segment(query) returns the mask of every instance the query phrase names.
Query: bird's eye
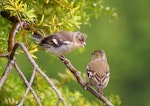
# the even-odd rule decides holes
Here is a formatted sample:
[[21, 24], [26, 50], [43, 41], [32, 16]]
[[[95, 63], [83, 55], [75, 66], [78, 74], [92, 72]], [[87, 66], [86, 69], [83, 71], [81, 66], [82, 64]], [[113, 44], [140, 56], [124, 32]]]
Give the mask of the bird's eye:
[[82, 39], [80, 37], [79, 41], [82, 42]]
[[95, 56], [99, 54], [96, 52], [93, 53]]

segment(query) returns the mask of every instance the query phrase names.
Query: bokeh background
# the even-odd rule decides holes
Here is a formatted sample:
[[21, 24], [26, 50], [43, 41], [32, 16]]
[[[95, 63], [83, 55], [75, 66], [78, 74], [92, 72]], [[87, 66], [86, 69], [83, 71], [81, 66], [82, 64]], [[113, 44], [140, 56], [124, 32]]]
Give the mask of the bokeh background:
[[[86, 69], [86, 66], [91, 58], [91, 52], [97, 49], [104, 49], [107, 55], [109, 65], [110, 65], [111, 76], [110, 81], [108, 87], [104, 91], [104, 95], [108, 96], [112, 94], [116, 94], [120, 96], [122, 102], [122, 106], [149, 106], [150, 104], [149, 98], [150, 98], [150, 57], [150, 12], [149, 14], [150, 6], [150, 0], [109, 0], [105, 3], [117, 9], [118, 19], [114, 19], [110, 20], [107, 16], [101, 16], [97, 19], [92, 18], [91, 22], [91, 26], [82, 26], [80, 31], [88, 35], [86, 48], [83, 53], [79, 53], [79, 51], [75, 51], [65, 56], [71, 60], [72, 64], [84, 74]], [[38, 57], [37, 62], [40, 66], [43, 69], [47, 71], [49, 77], [59, 79], [57, 73], [62, 72], [63, 73], [66, 68], [58, 59], [52, 57], [44, 51], [40, 51], [35, 55]], [[75, 80], [64, 85], [69, 87], [72, 91], [76, 90], [80, 90], [89, 100], [95, 100], [95, 97], [86, 91], [83, 90]], [[20, 67], [24, 67], [24, 64], [29, 64], [24, 70], [30, 69], [30, 64], [21, 58], [18, 58], [18, 63], [20, 63]], [[27, 75], [32, 75], [28, 71]]]

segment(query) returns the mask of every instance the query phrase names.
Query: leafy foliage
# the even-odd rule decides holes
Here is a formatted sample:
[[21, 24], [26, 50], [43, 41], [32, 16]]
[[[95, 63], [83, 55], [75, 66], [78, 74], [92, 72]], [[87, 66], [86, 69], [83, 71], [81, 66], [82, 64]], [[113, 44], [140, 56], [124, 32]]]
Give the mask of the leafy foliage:
[[42, 0], [33, 1], [30, 3], [32, 1], [28, 0], [25, 0], [25, 4], [23, 1], [19, 0], [5, 0], [3, 4], [3, 8], [12, 12], [12, 15], [18, 15], [20, 18], [29, 22], [31, 22], [36, 26], [40, 27], [40, 31], [42, 27], [42, 29], [45, 34], [45, 32], [50, 33], [61, 30], [76, 30], [77, 28], [79, 29], [81, 24], [89, 24], [89, 21], [92, 16], [98, 17], [100, 12], [109, 13], [111, 16], [116, 17], [113, 15], [117, 13], [115, 11], [114, 9], [104, 5], [102, 0], [92, 0], [94, 1], [88, 0], [76, 0], [72, 1], [68, 0], [52, 0], [40, 1]]
[[34, 9], [32, 8], [33, 9], [29, 9], [29, 7], [26, 3], [22, 3], [24, 2], [20, 0], [8, 0], [10, 1], [5, 1], [4, 4], [3, 8], [6, 10], [10, 10], [12, 14], [10, 15], [16, 16], [17, 15], [19, 19], [21, 16], [21, 19], [26, 21], [29, 22], [34, 22], [36, 18], [36, 15], [34, 13]]
[[[117, 15], [116, 11], [112, 8], [104, 5], [102, 0], [92, 0], [94, 1], [88, 0], [77, 0], [73, 1], [67, 0], [43, 0], [45, 1], [39, 0], [33, 0], [31, 4], [30, 0], [2, 0], [0, 3], [1, 6], [0, 11], [5, 10], [11, 11], [11, 15], [13, 16], [17, 16], [18, 20], [24, 20], [28, 22], [35, 27], [40, 30], [43, 34], [44, 35], [61, 30], [66, 30], [73, 31], [79, 29], [82, 24], [89, 24], [89, 22], [90, 18], [94, 16], [97, 17], [102, 13], [106, 13], [112, 17], [116, 17]], [[5, 52], [7, 47], [7, 42], [5, 41], [9, 38], [6, 36], [10, 35], [8, 33], [10, 29], [10, 27], [8, 27], [7, 28], [8, 24], [5, 29], [0, 29], [2, 33], [0, 37], [1, 41], [0, 42], [0, 52]], [[18, 34], [19, 36], [15, 39], [22, 38], [21, 42], [23, 42], [28, 46], [32, 45], [32, 38], [27, 39], [27, 35], [31, 36], [32, 31], [20, 30], [22, 31]], [[2, 19], [3, 23], [7, 23], [6, 20]], [[38, 51], [34, 49], [33, 49], [32, 51]], [[31, 54], [35, 57], [33, 53]], [[5, 35], [5, 36], [2, 35], [6, 34]], [[30, 47], [33, 48], [35, 47]]]
[[4, 19], [0, 14], [0, 21], [1, 19], [0, 23], [0, 27], [1, 25], [0, 30], [0, 53], [5, 52], [6, 52], [7, 48], [7, 42], [9, 33], [11, 26], [9, 22], [5, 20]]
[[[11, 16], [16, 16], [19, 20], [23, 20], [28, 22], [33, 26], [38, 29], [43, 33], [43, 36], [60, 30], [65, 30], [74, 31], [80, 29], [80, 28], [82, 24], [86, 25], [90, 25], [90, 19], [93, 17], [99, 18], [97, 17], [107, 14], [111, 18], [116, 18], [117, 16], [115, 9], [104, 5], [104, 1], [102, 0], [73, 0], [75, 1], [69, 0], [32, 0], [32, 4], [30, 0], [1, 0], [0, 3], [0, 12], [6, 10], [11, 12]], [[78, 91], [71, 92], [69, 88], [63, 86], [66, 82], [71, 81], [73, 80], [71, 75], [68, 71], [64, 74], [65, 73], [58, 73], [58, 76], [63, 80], [59, 81], [55, 79], [52, 79], [56, 86], [61, 89], [62, 94], [67, 102], [68, 106], [92, 106], [90, 105], [98, 106], [99, 104], [103, 105], [104, 104], [97, 101], [89, 101]], [[25, 87], [23, 82], [18, 78], [17, 78], [12, 75], [10, 75], [5, 84], [0, 92], [0, 105], [3, 106], [13, 106], [17, 104], [21, 99], [26, 87]], [[37, 75], [36, 80], [34, 83], [33, 87], [37, 93], [40, 98], [42, 102], [45, 106], [52, 106], [56, 105], [57, 100], [57, 96], [47, 83], [43, 78]], [[33, 53], [38, 52], [37, 45], [33, 42], [32, 37], [32, 31], [28, 30], [29, 31], [23, 29], [19, 30], [16, 36], [15, 42], [19, 41], [24, 43], [33, 57], [36, 58]], [[1, 53], [7, 52], [7, 45], [8, 37], [10, 30], [12, 27], [12, 23], [0, 16], [0, 53]], [[31, 93], [29, 93], [27, 97], [24, 105], [26, 106], [33, 105], [37, 105]], [[111, 95], [110, 97], [111, 101], [116, 105], [114, 106], [119, 106], [121, 102], [120, 103], [120, 98], [117, 96]], [[18, 53], [19, 53], [23, 51], [18, 51]], [[4, 70], [4, 68], [1, 69]]]
[[[25, 84], [20, 79], [18, 76], [17, 78], [12, 75], [10, 75], [5, 84], [0, 92], [0, 100], [1, 106], [12, 106], [16, 105], [20, 101], [25, 90], [25, 86], [22, 86]], [[48, 85], [44, 78], [42, 78], [38, 73], [35, 81], [32, 87], [34, 88], [38, 96], [39, 96], [42, 103], [43, 104], [46, 106], [55, 106], [58, 98], [54, 91]], [[63, 84], [57, 80], [55, 79], [54, 83], [55, 82], [59, 82], [61, 85], [55, 84], [61, 90], [62, 94], [66, 101], [68, 106], [93, 106], [91, 105], [98, 106], [103, 106], [105, 105], [101, 102], [97, 101], [89, 101], [85, 99], [83, 95], [79, 91], [75, 91], [71, 92], [67, 87], [63, 86], [62, 86]], [[31, 94], [32, 93], [29, 93], [26, 99], [24, 106], [28, 106], [30, 105], [34, 106], [37, 105], [36, 102]], [[63, 83], [67, 83], [69, 77], [69, 79], [72, 78], [72, 74], [67, 71], [65, 72], [67, 73], [59, 73], [59, 76], [63, 77]], [[119, 96], [115, 95], [116, 96], [112, 95], [111, 94], [110, 98], [112, 102], [113, 102], [115, 106], [120, 106], [120, 100]], [[69, 81], [73, 81], [73, 79], [69, 80]], [[59, 105], [62, 106], [62, 105], [63, 104]], [[40, 85], [39, 83], [40, 81]]]

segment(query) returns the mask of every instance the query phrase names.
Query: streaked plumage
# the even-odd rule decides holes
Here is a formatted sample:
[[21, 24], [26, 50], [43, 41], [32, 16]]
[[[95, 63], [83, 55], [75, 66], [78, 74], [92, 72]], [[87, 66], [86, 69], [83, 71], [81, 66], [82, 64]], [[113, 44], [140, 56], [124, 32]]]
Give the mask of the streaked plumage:
[[99, 93], [102, 93], [102, 91], [107, 85], [109, 81], [109, 76], [110, 78], [109, 74], [110, 74], [109, 66], [107, 62], [106, 54], [105, 54], [104, 50], [95, 50], [92, 54], [92, 58], [88, 65], [87, 64], [87, 68], [86, 75], [87, 73], [88, 84], [91, 84], [89, 85], [94, 86]]

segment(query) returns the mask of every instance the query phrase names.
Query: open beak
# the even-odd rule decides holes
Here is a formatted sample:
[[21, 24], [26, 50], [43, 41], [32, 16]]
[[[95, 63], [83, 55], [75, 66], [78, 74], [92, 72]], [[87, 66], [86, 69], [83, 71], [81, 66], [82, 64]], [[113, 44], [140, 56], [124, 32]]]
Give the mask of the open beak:
[[82, 47], [85, 47], [86, 43], [87, 42], [83, 42], [81, 43]]

